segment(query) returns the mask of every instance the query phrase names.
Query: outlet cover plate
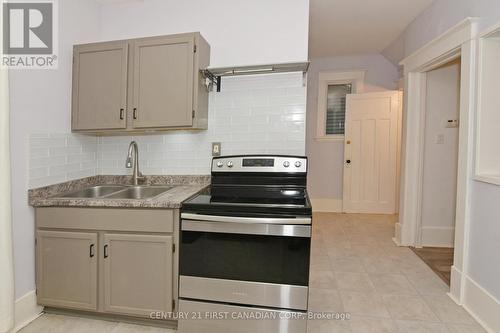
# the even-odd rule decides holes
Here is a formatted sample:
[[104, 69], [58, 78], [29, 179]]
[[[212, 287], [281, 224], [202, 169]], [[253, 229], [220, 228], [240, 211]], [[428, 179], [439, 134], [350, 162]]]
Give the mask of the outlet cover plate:
[[221, 143], [219, 142], [212, 142], [212, 156], [215, 157], [221, 156]]

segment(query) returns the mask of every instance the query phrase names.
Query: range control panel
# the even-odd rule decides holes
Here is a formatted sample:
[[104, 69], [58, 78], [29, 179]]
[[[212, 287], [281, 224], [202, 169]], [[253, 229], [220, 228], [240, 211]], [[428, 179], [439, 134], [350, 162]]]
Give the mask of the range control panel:
[[275, 172], [298, 173], [307, 173], [307, 158], [302, 156], [277, 156], [255, 155], [247, 155], [245, 156], [223, 156], [214, 158], [212, 162], [212, 172]]

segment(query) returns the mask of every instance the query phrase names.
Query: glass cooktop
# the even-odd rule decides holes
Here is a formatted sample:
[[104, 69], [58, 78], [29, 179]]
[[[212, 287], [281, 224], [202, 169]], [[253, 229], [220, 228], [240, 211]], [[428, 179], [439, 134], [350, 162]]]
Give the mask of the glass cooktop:
[[203, 191], [194, 197], [184, 202], [182, 208], [183, 212], [217, 215], [236, 215], [240, 216], [255, 215], [273, 215], [277, 214], [296, 215], [311, 215], [311, 206], [305, 188], [301, 187], [265, 186], [239, 186], [213, 186]]

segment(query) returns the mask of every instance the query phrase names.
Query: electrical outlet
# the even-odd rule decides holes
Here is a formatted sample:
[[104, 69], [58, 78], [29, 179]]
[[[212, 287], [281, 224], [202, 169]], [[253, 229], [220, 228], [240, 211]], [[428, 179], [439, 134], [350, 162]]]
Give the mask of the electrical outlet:
[[221, 155], [221, 143], [219, 142], [213, 142], [212, 145], [212, 156], [217, 157]]

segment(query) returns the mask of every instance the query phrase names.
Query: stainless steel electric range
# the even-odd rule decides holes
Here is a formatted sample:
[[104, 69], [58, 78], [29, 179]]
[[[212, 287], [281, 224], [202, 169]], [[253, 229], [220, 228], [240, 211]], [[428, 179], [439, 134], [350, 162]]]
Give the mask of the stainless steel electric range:
[[179, 320], [179, 332], [184, 333], [226, 333], [261, 332], [306, 333], [306, 322], [303, 318], [308, 306], [308, 292], [311, 237], [311, 206], [306, 192], [307, 158], [296, 156], [259, 156], [230, 156], [214, 158], [212, 162], [212, 183], [210, 188], [185, 202], [181, 210], [179, 309], [186, 317]]

